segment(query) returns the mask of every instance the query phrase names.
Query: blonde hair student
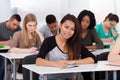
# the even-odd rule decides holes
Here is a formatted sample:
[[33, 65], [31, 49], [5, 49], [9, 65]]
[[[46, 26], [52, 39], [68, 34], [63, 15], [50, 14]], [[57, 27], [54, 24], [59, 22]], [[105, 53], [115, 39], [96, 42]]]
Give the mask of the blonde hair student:
[[[17, 52], [26, 53], [31, 53], [36, 51], [40, 48], [42, 40], [40, 36], [38, 35], [41, 34], [36, 31], [37, 25], [37, 20], [35, 15], [31, 13], [30, 13], [26, 15], [23, 21], [22, 30], [23, 31], [19, 31], [17, 32], [13, 35], [12, 42], [10, 52], [15, 52], [17, 55]], [[17, 62], [16, 68], [17, 66], [16, 70], [17, 68], [19, 73], [20, 72], [22, 71], [22, 66], [20, 66], [21, 64], [21, 60], [17, 60], [17, 61], [16, 64]]]
[[31, 13], [29, 14], [27, 14], [24, 19], [23, 22], [22, 31], [17, 32], [14, 34], [11, 46], [11, 50], [9, 51], [16, 52], [33, 52], [39, 49], [41, 42], [40, 37], [37, 31], [36, 32], [37, 24], [37, 20], [35, 15]]

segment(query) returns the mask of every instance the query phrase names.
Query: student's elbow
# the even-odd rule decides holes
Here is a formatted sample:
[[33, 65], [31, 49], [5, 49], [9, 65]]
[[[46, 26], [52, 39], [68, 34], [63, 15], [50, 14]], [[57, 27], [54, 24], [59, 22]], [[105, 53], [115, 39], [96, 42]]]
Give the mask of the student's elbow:
[[97, 45], [97, 49], [103, 49], [104, 47], [104, 45], [100, 44], [102, 45]]
[[38, 58], [36, 58], [35, 64], [38, 65], [39, 65], [40, 59]]

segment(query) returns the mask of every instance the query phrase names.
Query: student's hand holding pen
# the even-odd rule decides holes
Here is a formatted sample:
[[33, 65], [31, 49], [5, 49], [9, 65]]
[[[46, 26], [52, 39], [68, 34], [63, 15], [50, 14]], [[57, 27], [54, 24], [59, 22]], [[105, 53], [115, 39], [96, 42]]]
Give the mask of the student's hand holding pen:
[[4, 41], [4, 42], [0, 44], [2, 45], [6, 45], [10, 46], [11, 42], [11, 40], [6, 40], [8, 41]]
[[69, 68], [78, 67], [78, 64], [77, 66], [75, 62], [77, 61], [72, 60], [74, 61], [64, 60], [60, 60], [55, 62], [55, 66], [59, 68]]
[[37, 49], [36, 47], [31, 47], [30, 50], [30, 52], [34, 52], [38, 50]]
[[67, 64], [65, 60], [58, 60], [60, 61], [55, 61], [55, 66], [59, 68], [66, 68], [68, 64]]

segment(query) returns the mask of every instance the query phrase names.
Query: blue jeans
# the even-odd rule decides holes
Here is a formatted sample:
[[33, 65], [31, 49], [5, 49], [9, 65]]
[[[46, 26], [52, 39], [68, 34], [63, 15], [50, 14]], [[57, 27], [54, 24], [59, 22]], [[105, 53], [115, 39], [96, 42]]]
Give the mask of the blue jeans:
[[3, 80], [4, 76], [4, 66], [5, 68], [4, 63], [4, 57], [0, 56], [0, 80]]

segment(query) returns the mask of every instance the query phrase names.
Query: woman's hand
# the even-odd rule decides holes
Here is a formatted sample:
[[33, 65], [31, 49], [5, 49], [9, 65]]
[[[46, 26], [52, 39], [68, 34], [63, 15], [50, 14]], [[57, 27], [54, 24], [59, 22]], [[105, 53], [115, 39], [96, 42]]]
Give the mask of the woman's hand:
[[31, 47], [30, 50], [30, 52], [34, 52], [38, 50], [37, 49], [36, 47]]
[[114, 41], [113, 38], [108, 38], [107, 41], [109, 42], [113, 42]]
[[78, 64], [78, 60], [66, 60], [66, 63], [69, 64]]
[[67, 67], [68, 64], [67, 63], [65, 60], [58, 60], [60, 61], [56, 61], [55, 64], [56, 67], [63, 68]]
[[118, 66], [120, 66], [120, 61], [117, 61], [113, 62], [109, 62], [109, 65]]

